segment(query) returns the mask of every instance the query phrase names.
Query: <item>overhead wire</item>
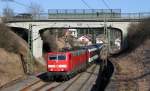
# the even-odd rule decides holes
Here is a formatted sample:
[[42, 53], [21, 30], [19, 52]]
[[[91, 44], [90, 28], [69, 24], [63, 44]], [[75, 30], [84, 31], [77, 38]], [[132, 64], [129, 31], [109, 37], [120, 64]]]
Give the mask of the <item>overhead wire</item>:
[[[105, 50], [101, 52], [103, 53], [105, 57], [106, 58], [102, 59], [104, 63], [104, 65], [107, 65], [107, 59], [109, 55], [110, 50], [109, 52], [110, 48], [109, 50], [110, 46], [109, 47], [110, 43], [110, 38], [109, 40], [110, 35], [108, 38], [107, 34], [108, 35], [107, 22], [105, 15], [104, 16], [104, 30], [105, 40], [107, 40], [107, 42], [103, 44], [107, 46], [103, 47], [103, 50]], [[110, 10], [111, 10], [109, 6], [106, 2], [105, 0], [102, 0], [103, 4]]]
[[93, 9], [86, 1], [82, 0], [81, 0], [89, 9]]
[[105, 0], [102, 0], [103, 4], [109, 9], [110, 9], [109, 5], [107, 4]]
[[[108, 10], [109, 8], [110, 10], [110, 7], [105, 0], [101, 0], [102, 2]], [[99, 2], [100, 0], [96, 0]]]
[[[15, 0], [6, 0], [7, 1], [5, 2], [11, 1], [11, 2], [16, 4], [27, 8], [31, 8], [31, 7], [25, 4], [19, 2]], [[1, 1], [5, 1], [5, 0], [1, 0]]]
[[16, 0], [11, 1], [19, 5], [23, 6], [27, 8], [30, 8], [30, 6], [24, 4], [16, 1]]

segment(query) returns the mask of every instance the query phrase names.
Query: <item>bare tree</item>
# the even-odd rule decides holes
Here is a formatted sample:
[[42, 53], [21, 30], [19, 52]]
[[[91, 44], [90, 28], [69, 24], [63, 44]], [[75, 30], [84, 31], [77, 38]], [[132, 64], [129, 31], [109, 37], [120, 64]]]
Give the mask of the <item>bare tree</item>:
[[14, 12], [13, 9], [12, 9], [8, 7], [7, 7], [3, 9], [3, 16], [7, 18], [13, 17], [14, 16]]
[[40, 14], [43, 10], [40, 4], [39, 4], [32, 2], [31, 1], [30, 7], [29, 5], [28, 11], [31, 15], [32, 13], [33, 18], [41, 16], [40, 15]]
[[13, 2], [15, 0], [1, 0], [2, 2], [6, 2], [6, 5], [4, 9], [3, 10], [3, 16], [7, 18], [10, 17], [12, 17], [14, 15], [13, 8], [12, 10], [9, 6], [9, 2]]

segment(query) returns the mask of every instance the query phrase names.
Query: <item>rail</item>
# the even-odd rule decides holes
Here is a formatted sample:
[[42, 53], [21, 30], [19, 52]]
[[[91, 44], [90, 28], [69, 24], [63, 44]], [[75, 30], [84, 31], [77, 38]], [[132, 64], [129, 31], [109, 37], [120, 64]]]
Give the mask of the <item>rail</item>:
[[34, 15], [28, 13], [24, 14], [26, 13], [18, 14], [16, 13], [15, 15], [11, 17], [7, 17], [6, 20], [11, 21], [17, 21], [21, 20], [19, 21], [34, 20], [104, 20], [105, 17], [108, 20], [139, 20], [144, 18], [148, 18], [150, 16], [150, 12], [131, 13], [121, 13], [121, 10], [117, 9], [73, 9], [69, 10], [65, 9], [51, 9], [47, 11], [49, 12], [47, 13], [42, 13]]

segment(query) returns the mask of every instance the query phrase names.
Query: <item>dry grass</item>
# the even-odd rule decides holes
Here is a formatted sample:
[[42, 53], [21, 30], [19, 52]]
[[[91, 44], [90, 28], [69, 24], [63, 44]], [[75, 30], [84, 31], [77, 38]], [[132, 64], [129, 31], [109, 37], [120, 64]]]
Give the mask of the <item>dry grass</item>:
[[3, 24], [0, 24], [0, 86], [1, 86], [6, 83], [11, 81], [21, 76], [22, 76], [26, 75], [24, 73], [26, 68], [27, 58], [28, 54], [27, 56], [27, 51], [29, 51], [27, 43], [21, 38], [16, 34], [13, 32], [7, 27]]
[[15, 38], [10, 38], [12, 37], [12, 33], [6, 26], [5, 28], [3, 24], [0, 24], [0, 48], [3, 48], [8, 51], [11, 52], [17, 53], [18, 51], [19, 46], [17, 42], [17, 39]]
[[6, 51], [2, 48], [0, 48], [0, 86], [1, 86], [13, 80], [19, 78], [17, 77], [21, 77], [25, 75], [24, 72], [22, 65], [21, 59], [20, 56], [14, 53], [9, 53], [11, 52]]
[[20, 42], [21, 39], [15, 34], [7, 28], [4, 24], [0, 24], [0, 86], [1, 86], [15, 79], [19, 76], [20, 76], [24, 75], [24, 71], [22, 65], [21, 56], [19, 55], [24, 55], [22, 56], [23, 58], [26, 51], [25, 51], [27, 47], [24, 46], [26, 45], [22, 42]]
[[129, 48], [130, 50], [134, 50], [135, 49], [139, 46], [146, 40], [150, 38], [150, 18], [144, 20], [143, 21], [138, 23], [134, 23], [130, 24], [129, 28], [128, 29], [128, 37], [127, 37]]
[[46, 69], [46, 65], [42, 65], [42, 64], [36, 61], [35, 60], [34, 67], [34, 73], [45, 72], [46, 72], [47, 68]]
[[[128, 29], [128, 38], [127, 36], [129, 48], [127, 52], [119, 55], [117, 58], [112, 58], [114, 63], [116, 67], [116, 73], [115, 77], [117, 82], [121, 85], [118, 86], [118, 91], [149, 91], [150, 87], [150, 79], [150, 75], [146, 73], [149, 72], [150, 72], [150, 62], [146, 63], [145, 63], [147, 59], [146, 58], [150, 57], [150, 54], [145, 52], [148, 50], [150, 50], [150, 18], [148, 18], [138, 23], [134, 23], [130, 24], [129, 28]], [[147, 65], [149, 66], [146, 66]]]

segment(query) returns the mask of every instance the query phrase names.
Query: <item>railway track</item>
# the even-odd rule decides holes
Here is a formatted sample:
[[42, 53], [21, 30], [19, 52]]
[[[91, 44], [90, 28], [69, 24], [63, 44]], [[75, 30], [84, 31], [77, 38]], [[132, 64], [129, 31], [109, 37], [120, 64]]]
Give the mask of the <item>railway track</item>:
[[[84, 72], [83, 72], [79, 74], [73, 78], [68, 81], [59, 83], [59, 84], [54, 87], [51, 87], [47, 89], [45, 88], [44, 90], [44, 88], [40, 90], [43, 91], [45, 90], [46, 91], [71, 91], [69, 89], [71, 88], [73, 91], [72, 86], [72, 85], [77, 84], [75, 85], [80, 85], [75, 83], [77, 82], [75, 81], [82, 80], [80, 78], [86, 73]], [[91, 72], [94, 67], [95, 69], [96, 65], [92, 65], [92, 67], [91, 67], [86, 71], [90, 71]], [[74, 88], [75, 91], [77, 88]], [[74, 87], [75, 86], [73, 86], [73, 87]]]
[[6, 88], [4, 88], [0, 91], [71, 91], [69, 90], [74, 91], [90, 91], [90, 90], [95, 83], [99, 70], [99, 65], [94, 64], [92, 65], [85, 71], [76, 75], [76, 76], [71, 79], [67, 81], [58, 82], [50, 81], [46, 78], [48, 78], [46, 74], [47, 73], [40, 74], [40, 76], [35, 75], [38, 77], [32, 76], [26, 79], [22, 80], [15, 84], [13, 84], [13, 85]]
[[46, 83], [39, 79], [39, 80], [33, 83], [22, 89], [19, 91], [28, 91], [30, 90], [35, 91], [39, 91], [37, 90], [44, 86], [52, 83]]
[[[64, 91], [70, 91], [70, 89], [72, 89], [73, 87], [76, 87], [76, 88], [75, 88], [76, 90], [79, 91], [79, 90], [77, 90], [77, 87], [76, 86], [80, 87], [79, 89], [81, 88], [81, 86], [84, 84], [87, 79], [83, 79], [85, 77], [85, 73], [84, 72], [80, 74], [79, 78], [73, 81], [70, 85], [67, 86], [64, 90]], [[93, 69], [97, 66], [95, 65], [90, 68], [89, 70], [86, 71], [93, 71]], [[84, 80], [82, 84], [79, 83], [81, 81], [81, 79]], [[76, 86], [74, 86], [76, 84]], [[78, 85], [77, 85], [78, 84]]]
[[84, 72], [80, 73], [71, 79], [67, 81], [61, 82], [45, 82], [41, 80], [40, 79], [24, 88], [19, 91], [87, 91], [88, 88], [88, 91], [90, 91], [91, 86], [92, 88], [92, 82], [94, 85], [95, 80], [96, 80], [99, 68], [99, 66], [95, 64], [90, 67]]
[[[82, 87], [85, 87], [83, 86], [87, 83], [85, 82], [88, 82], [89, 78], [93, 75], [91, 74], [94, 73], [97, 66], [98, 65], [93, 64], [95, 65], [93, 65], [85, 72], [83, 72], [79, 74], [75, 77], [69, 81], [64, 83], [60, 86], [57, 88], [51, 90], [54, 91], [81, 91]], [[86, 91], [88, 90], [83, 90]], [[48, 89], [47, 91], [49, 91]]]
[[[83, 85], [80, 87], [79, 91], [91, 91], [91, 89], [95, 83], [96, 79], [98, 75], [99, 70], [99, 66], [96, 66], [93, 71], [92, 73], [91, 71], [89, 78], [88, 76], [87, 81], [85, 81]], [[94, 81], [94, 82], [93, 83], [93, 81]]]

